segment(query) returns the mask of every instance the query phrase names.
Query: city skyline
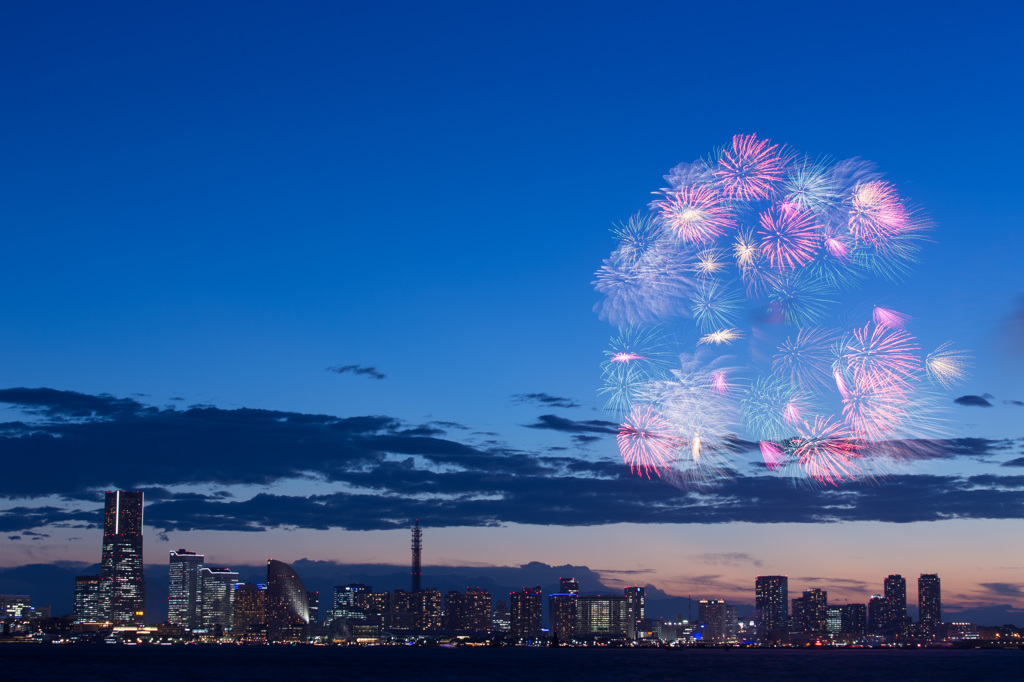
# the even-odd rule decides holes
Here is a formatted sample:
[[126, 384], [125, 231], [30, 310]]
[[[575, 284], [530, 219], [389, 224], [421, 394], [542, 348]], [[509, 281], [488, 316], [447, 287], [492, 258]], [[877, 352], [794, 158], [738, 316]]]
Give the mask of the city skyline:
[[[888, 575], [940, 574], [944, 606], [981, 605], [1020, 620], [1024, 607], [1024, 429], [1024, 291], [1018, 260], [1024, 250], [1018, 160], [1024, 147], [1012, 87], [1020, 70], [1014, 7], [993, 7], [958, 18], [922, 5], [866, 5], [862, 12], [789, 3], [751, 8], [528, 3], [514, 10], [452, 2], [420, 7], [230, 4], [211, 7], [199, 22], [188, 8], [62, 3], [0, 9], [1, 50], [10, 69], [0, 181], [7, 265], [0, 271], [0, 359], [0, 580], [25, 566], [99, 563], [105, 490], [145, 490], [146, 557], [182, 548], [205, 553], [213, 566], [260, 566], [267, 560], [406, 566], [414, 521], [430, 531], [422, 578], [429, 585], [431, 566], [519, 567], [525, 562], [585, 567], [611, 588], [647, 583], [671, 595], [751, 602], [750, 575], [789, 575], [794, 596], [818, 586], [833, 600], [866, 601]], [[937, 392], [921, 459], [900, 461], [873, 480], [816, 485], [770, 470], [753, 436], [736, 433], [727, 474], [705, 487], [635, 475], [618, 450], [619, 416], [606, 410], [601, 370], [614, 327], [602, 319], [594, 278], [616, 243], [612, 229], [648, 208], [675, 170], [751, 134], [831, 164], [855, 158], [872, 164], [930, 227], [904, 282], [864, 281], [859, 302], [836, 312], [862, 326], [877, 307], [905, 317], [924, 354], [948, 342], [970, 353], [969, 376], [949, 392]]]

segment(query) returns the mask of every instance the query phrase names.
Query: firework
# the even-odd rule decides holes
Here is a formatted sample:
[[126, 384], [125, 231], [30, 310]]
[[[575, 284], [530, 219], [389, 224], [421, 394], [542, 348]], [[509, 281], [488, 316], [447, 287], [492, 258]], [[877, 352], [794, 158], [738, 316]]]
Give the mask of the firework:
[[681, 188], [667, 195], [665, 199], [655, 204], [658, 209], [666, 227], [683, 242], [698, 243], [709, 241], [721, 236], [735, 225], [735, 220], [719, 192], [710, 186], [698, 185]]
[[691, 309], [694, 320], [702, 332], [728, 327], [733, 324], [740, 311], [740, 298], [736, 293], [728, 289], [720, 280], [706, 280], [698, 285], [690, 300], [692, 304]]
[[862, 378], [874, 385], [891, 384], [904, 387], [917, 380], [916, 372], [921, 368], [921, 362], [917, 355], [919, 349], [913, 337], [904, 330], [869, 324], [860, 329], [856, 329], [840, 343], [840, 355], [839, 362], [841, 366], [853, 373], [854, 378]]
[[787, 378], [793, 385], [804, 386], [827, 387], [833, 378], [830, 372], [832, 360], [832, 347], [836, 340], [836, 332], [826, 328], [808, 327], [799, 329], [795, 336], [788, 336], [778, 348], [778, 352], [773, 358], [773, 369], [776, 374]]
[[730, 344], [734, 341], [742, 337], [742, 333], [738, 330], [734, 328], [729, 328], [715, 331], [701, 337], [698, 341], [698, 345], [710, 344], [715, 345]]
[[851, 200], [849, 223], [850, 230], [854, 237], [870, 244], [877, 244], [888, 240], [904, 231], [910, 224], [910, 215], [891, 183], [879, 180], [857, 184], [855, 188]]
[[798, 436], [792, 443], [792, 455], [806, 474], [819, 483], [835, 486], [845, 480], [853, 481], [860, 472], [857, 460], [860, 455], [861, 445], [853, 437], [843, 422], [833, 421], [834, 417], [823, 417], [819, 415], [811, 422], [803, 424]]
[[813, 259], [820, 241], [818, 232], [821, 228], [811, 212], [802, 210], [794, 205], [778, 211], [763, 212], [760, 216], [761, 231], [760, 248], [767, 258], [772, 267], [779, 269], [795, 269], [808, 263]]
[[972, 365], [971, 361], [972, 357], [969, 352], [955, 348], [951, 342], [945, 342], [929, 354], [925, 360], [925, 367], [928, 378], [933, 382], [939, 384], [948, 390], [956, 385], [966, 381], [967, 371]]
[[877, 326], [892, 329], [903, 329], [912, 317], [887, 308], [875, 306], [873, 309], [873, 321]]
[[[875, 306], [869, 324], [841, 333], [843, 313], [865, 305], [851, 296], [868, 276], [900, 282], [909, 276], [930, 226], [873, 164], [856, 158], [837, 162], [803, 156], [755, 135], [736, 135], [729, 145], [703, 159], [673, 167], [649, 209], [614, 228], [615, 247], [593, 282], [602, 299], [595, 308], [602, 318], [627, 329], [605, 354], [602, 370], [607, 406], [623, 424], [620, 440], [625, 461], [640, 475], [656, 474], [677, 485], [708, 484], [732, 474], [737, 442], [748, 437], [758, 441], [765, 464], [829, 486], [882, 472], [886, 466], [935, 455], [928, 450], [941, 420], [929, 384], [947, 388], [964, 380], [971, 356], [945, 343], [924, 359], [915, 338], [908, 333], [909, 315]], [[639, 337], [654, 325], [672, 325], [671, 343], [666, 333], [654, 343]], [[748, 360], [746, 368], [724, 367], [727, 352]], [[666, 358], [679, 356], [682, 365], [671, 371]], [[701, 356], [691, 356], [695, 346], [675, 339], [694, 339]]]
[[724, 194], [731, 199], [749, 200], [766, 199], [774, 195], [783, 176], [786, 162], [777, 145], [771, 145], [769, 140], [758, 141], [755, 135], [735, 135], [733, 139], [731, 148], [726, 148], [720, 156], [718, 168], [714, 170], [714, 174], [721, 186]]
[[673, 463], [678, 440], [673, 434], [673, 425], [650, 406], [637, 406], [620, 426], [617, 437], [620, 453], [632, 472], [650, 479], [652, 473], [660, 477], [662, 469], [668, 469]]

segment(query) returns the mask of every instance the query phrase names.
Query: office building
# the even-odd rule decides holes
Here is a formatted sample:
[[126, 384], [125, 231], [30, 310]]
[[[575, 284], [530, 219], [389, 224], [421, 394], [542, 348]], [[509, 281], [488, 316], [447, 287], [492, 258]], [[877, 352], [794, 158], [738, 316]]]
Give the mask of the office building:
[[100, 611], [104, 619], [117, 625], [145, 625], [145, 583], [143, 563], [143, 492], [107, 491], [105, 495], [104, 528], [100, 580]]
[[[328, 623], [336, 619], [360, 619], [366, 617], [366, 611], [369, 601], [368, 595], [372, 595], [372, 586], [363, 584], [349, 584], [342, 586], [338, 586], [334, 588], [332, 608], [325, 619]], [[386, 609], [386, 603], [384, 608], [377, 611], [378, 615]]]
[[579, 638], [625, 638], [627, 634], [627, 623], [628, 619], [627, 598], [623, 596], [597, 596], [579, 595], [577, 599], [577, 618], [575, 632], [575, 636]]
[[542, 628], [542, 593], [540, 585], [531, 588], [525, 587], [519, 592], [510, 593], [510, 633], [513, 639], [531, 640], [540, 636]]
[[699, 603], [698, 617], [699, 625], [699, 640], [705, 643], [717, 643], [724, 642], [726, 637], [726, 600], [716, 599], [708, 600], [703, 598]]
[[182, 549], [169, 552], [168, 622], [192, 630], [202, 627], [201, 600], [202, 586], [199, 573], [205, 559], [204, 555]]
[[487, 590], [477, 587], [469, 587], [465, 594], [466, 630], [489, 633], [491, 629], [491, 595]]
[[840, 607], [836, 606], [829, 606], [826, 611], [826, 630], [829, 635], [839, 635], [842, 631], [842, 612]]
[[862, 635], [866, 633], [867, 615], [866, 605], [862, 604], [849, 604], [840, 606], [841, 624], [840, 632], [844, 634], [855, 635]]
[[941, 583], [938, 574], [921, 574], [918, 581], [918, 600], [919, 620], [922, 632], [927, 635], [935, 636], [942, 621], [941, 592]]
[[414, 628], [422, 630], [440, 630], [443, 626], [443, 596], [437, 588], [425, 588], [412, 595], [414, 619]]
[[75, 623], [91, 622], [102, 622], [102, 615], [100, 611], [99, 589], [100, 581], [100, 575], [76, 576], [73, 600], [73, 615]]
[[792, 631], [801, 632], [817, 635], [826, 634], [827, 610], [827, 592], [815, 588], [804, 592], [802, 597], [792, 600]]
[[870, 599], [867, 606], [867, 631], [875, 634], [884, 633], [890, 622], [890, 611], [888, 599], [881, 595], [873, 595]]
[[32, 601], [30, 595], [24, 594], [0, 594], [0, 618], [27, 618], [31, 610]]
[[789, 613], [788, 576], [757, 576], [755, 584], [755, 620], [758, 642], [762, 644], [776, 644], [781, 641], [788, 627]]
[[319, 591], [307, 591], [309, 625], [320, 625], [319, 612]]
[[570, 642], [577, 634], [578, 604], [579, 595], [578, 591], [553, 594], [549, 595], [549, 631], [552, 637], [557, 639], [560, 643]]
[[907, 619], [906, 579], [900, 575], [894, 574], [884, 578], [884, 594], [888, 608], [888, 620], [885, 630], [890, 633], [898, 635], [905, 634], [907, 629]]
[[232, 631], [236, 638], [243, 639], [256, 639], [265, 638], [267, 621], [267, 589], [265, 585], [256, 583], [237, 583], [232, 586], [234, 591], [233, 608], [233, 627]]
[[288, 565], [278, 560], [268, 559], [267, 580], [267, 635], [269, 640], [274, 641], [297, 639], [301, 633], [301, 629], [309, 623], [308, 596], [304, 585], [298, 574]]
[[511, 613], [507, 603], [499, 599], [495, 605], [492, 615], [492, 632], [501, 634], [510, 633], [511, 627]]
[[461, 631], [466, 629], [466, 605], [465, 594], [457, 591], [450, 591], [445, 595], [444, 602], [443, 627], [447, 630]]
[[199, 572], [199, 579], [201, 586], [201, 604], [200, 608], [202, 627], [207, 633], [218, 637], [230, 632], [233, 626], [234, 600], [234, 586], [238, 581], [238, 573], [228, 568], [220, 567], [204, 567]]
[[566, 594], [579, 594], [579, 582], [574, 578], [566, 578], [562, 577], [559, 581], [560, 582], [559, 593]]
[[627, 616], [626, 617], [626, 634], [628, 639], [633, 640], [637, 639], [641, 626], [641, 622], [644, 620], [646, 612], [645, 601], [645, 587], [633, 586], [624, 588], [624, 595], [626, 599]]

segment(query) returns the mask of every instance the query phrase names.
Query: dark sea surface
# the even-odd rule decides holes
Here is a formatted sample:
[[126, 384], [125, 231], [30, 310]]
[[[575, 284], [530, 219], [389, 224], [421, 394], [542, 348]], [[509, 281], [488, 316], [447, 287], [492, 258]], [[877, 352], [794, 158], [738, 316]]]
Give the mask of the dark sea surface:
[[766, 650], [474, 648], [445, 649], [401, 647], [372, 648], [193, 646], [167, 647], [0, 645], [0, 680], [100, 680], [136, 682], [201, 680], [207, 682], [227, 680], [319, 682], [325, 680], [415, 680], [425, 682], [445, 680], [614, 680], [618, 682], [638, 680], [738, 680], [917, 680], [933, 682], [940, 680], [1024, 681], [1024, 650]]

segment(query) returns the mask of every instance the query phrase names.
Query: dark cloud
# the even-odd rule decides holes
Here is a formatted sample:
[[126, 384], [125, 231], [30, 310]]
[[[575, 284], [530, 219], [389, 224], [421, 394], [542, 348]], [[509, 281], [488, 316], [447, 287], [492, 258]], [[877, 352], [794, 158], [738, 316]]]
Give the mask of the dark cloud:
[[[54, 419], [0, 424], [0, 447], [5, 456], [5, 475], [0, 478], [0, 497], [62, 496], [65, 504], [23, 505], [0, 511], [0, 533], [45, 532], [48, 527], [95, 527], [100, 523], [103, 488], [146, 489], [146, 522], [157, 531], [212, 529], [257, 532], [276, 527], [365, 530], [406, 528], [416, 518], [431, 527], [490, 526], [512, 523], [569, 526], [585, 526], [618, 523], [752, 523], [872, 521], [906, 522], [960, 518], [1024, 518], [1024, 476], [898, 475], [872, 484], [829, 488], [792, 485], [769, 476], [736, 474], [718, 487], [691, 491], [633, 475], [617, 459], [594, 460], [565, 452], [542, 454], [519, 451], [495, 442], [486, 446], [471, 445], [438, 435], [437, 422], [417, 426], [383, 415], [343, 417], [250, 409], [191, 408], [186, 410], [155, 409], [130, 401], [42, 390], [0, 391], [0, 400], [24, 407], [20, 400]], [[263, 492], [249, 499], [233, 498], [222, 487], [239, 483], [264, 485], [303, 477], [338, 485], [335, 492], [304, 496]], [[1011, 441], [957, 439], [930, 443], [940, 457], [981, 456], [1004, 452]], [[551, 429], [589, 438], [615, 433], [614, 424], [602, 421], [570, 421], [547, 415], [534, 428]], [[90, 419], [63, 419], [82, 405], [89, 405]], [[175, 492], [178, 486], [195, 486], [191, 491]]]
[[996, 582], [994, 583], [980, 583], [980, 586], [990, 593], [1003, 597], [1010, 597], [1019, 598], [1024, 597], [1024, 584], [1018, 583], [1004, 583]]
[[589, 433], [618, 434], [618, 424], [602, 420], [575, 421], [550, 414], [546, 414], [539, 417], [536, 423], [523, 426], [535, 429], [560, 431], [567, 433]]
[[1024, 401], [1016, 400], [1004, 400], [1003, 403], [1009, 405], [1020, 406], [1024, 406]]
[[1003, 463], [1001, 466], [1008, 467], [1024, 467], [1024, 457], [1020, 457]]
[[517, 394], [512, 396], [513, 400], [519, 403], [530, 402], [542, 405], [546, 407], [569, 408], [575, 408], [581, 406], [570, 398], [566, 398], [555, 396], [545, 393], [526, 393], [524, 394]]
[[20, 540], [21, 538], [21, 536], [17, 535], [12, 535], [7, 537], [10, 540]]
[[351, 373], [359, 375], [364, 375], [374, 379], [381, 380], [386, 378], [386, 375], [380, 372], [374, 366], [348, 365], [331, 367], [326, 370], [332, 372], [339, 374]]
[[602, 440], [602, 437], [598, 436], [593, 436], [582, 434], [576, 434], [571, 437], [574, 443], [581, 446], [585, 446], [594, 443], [594, 442]]
[[975, 395], [965, 395], [955, 399], [954, 403], [965, 406], [988, 407], [993, 407], [990, 401], [984, 397]]

